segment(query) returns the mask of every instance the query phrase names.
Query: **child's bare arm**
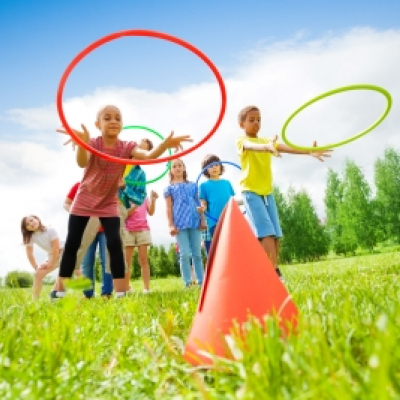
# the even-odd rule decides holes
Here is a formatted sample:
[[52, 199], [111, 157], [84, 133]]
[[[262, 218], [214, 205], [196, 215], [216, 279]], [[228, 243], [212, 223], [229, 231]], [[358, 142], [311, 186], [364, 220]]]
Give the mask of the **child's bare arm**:
[[32, 267], [36, 270], [38, 267], [38, 266], [33, 253], [33, 247], [31, 246], [26, 246], [26, 251], [27, 257]]
[[64, 209], [68, 212], [70, 212], [71, 204], [72, 204], [72, 200], [68, 198], [66, 198], [63, 205]]
[[170, 196], [166, 197], [166, 205], [167, 219], [171, 236], [175, 236], [178, 232], [174, 224], [173, 218], [172, 207], [172, 200]]
[[154, 191], [152, 190], [150, 194], [150, 201], [147, 205], [147, 212], [150, 216], [154, 215], [155, 210], [155, 206], [157, 198], [158, 198], [158, 194]]
[[238, 199], [236, 200], [235, 200], [237, 204], [237, 205], [242, 206], [244, 204], [242, 199]]
[[200, 199], [201, 206], [203, 207], [204, 211], [207, 211], [208, 207], [208, 204], [206, 200]]
[[189, 135], [179, 136], [174, 137], [174, 132], [172, 131], [168, 137], [159, 145], [155, 147], [149, 151], [142, 149], [137, 146], [133, 149], [131, 153], [132, 157], [140, 160], [149, 159], [155, 159], [161, 156], [166, 150], [170, 148], [174, 148], [176, 152], [183, 149], [182, 142], [193, 142]]
[[51, 241], [52, 247], [52, 254], [50, 259], [45, 263], [41, 265], [41, 268], [48, 268], [50, 269], [54, 267], [54, 266], [57, 262], [59, 255], [60, 250], [59, 245], [59, 239], [57, 238]]
[[[308, 155], [309, 155], [323, 162], [323, 157], [328, 157], [332, 156], [329, 154], [334, 150], [322, 150], [308, 151], [295, 149], [285, 144], [278, 144], [277, 149], [279, 152], [291, 154]], [[313, 143], [313, 147], [317, 147], [317, 143], [315, 140]]]
[[276, 144], [278, 138], [276, 135], [275, 138], [271, 141], [270, 142], [265, 144], [261, 143], [255, 143], [248, 141], [243, 143], [243, 150], [246, 150], [260, 152], [269, 152], [273, 154], [278, 157], [281, 157], [279, 152], [277, 148], [280, 146]]
[[[78, 147], [76, 157], [77, 163], [79, 167], [84, 168], [85, 168], [89, 160], [91, 153], [82, 147], [78, 145]], [[86, 128], [82, 123], [82, 133], [81, 131], [73, 130], [76, 135], [83, 141], [88, 144], [90, 137], [89, 133]], [[60, 133], [67, 134], [69, 133], [63, 128], [64, 129], [57, 129], [56, 131]], [[65, 144], [69, 143], [69, 141], [68, 141], [63, 144]], [[78, 143], [73, 142], [76, 144]]]

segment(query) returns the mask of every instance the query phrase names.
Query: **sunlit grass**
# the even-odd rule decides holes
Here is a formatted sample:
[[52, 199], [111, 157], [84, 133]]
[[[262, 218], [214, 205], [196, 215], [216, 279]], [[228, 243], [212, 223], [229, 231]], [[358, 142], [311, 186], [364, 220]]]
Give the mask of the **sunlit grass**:
[[133, 282], [135, 294], [125, 299], [104, 300], [100, 297], [85, 301], [79, 291], [71, 291], [66, 298], [52, 303], [44, 292], [39, 302], [31, 302], [31, 290], [0, 289], [0, 399], [240, 399], [400, 399], [400, 253], [387, 253], [284, 267], [288, 288], [300, 310], [301, 316], [298, 335], [282, 340], [273, 319], [266, 319], [264, 329], [255, 323], [251, 324], [245, 343], [234, 333], [232, 348], [239, 358], [235, 361], [217, 361], [211, 370], [193, 368], [182, 360], [181, 353], [196, 309], [199, 290], [183, 290], [181, 280], [175, 278], [152, 281], [152, 294], [143, 295], [141, 281]]

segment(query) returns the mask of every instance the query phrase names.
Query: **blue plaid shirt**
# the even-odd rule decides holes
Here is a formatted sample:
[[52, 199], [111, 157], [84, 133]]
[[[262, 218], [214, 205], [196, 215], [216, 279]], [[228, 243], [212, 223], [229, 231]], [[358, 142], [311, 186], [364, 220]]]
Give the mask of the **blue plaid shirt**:
[[181, 182], [183, 183], [170, 184], [164, 191], [164, 198], [171, 197], [173, 220], [175, 227], [179, 230], [194, 228], [199, 230], [201, 221], [200, 214], [196, 209], [199, 205], [198, 196], [198, 189], [196, 184], [192, 182]]

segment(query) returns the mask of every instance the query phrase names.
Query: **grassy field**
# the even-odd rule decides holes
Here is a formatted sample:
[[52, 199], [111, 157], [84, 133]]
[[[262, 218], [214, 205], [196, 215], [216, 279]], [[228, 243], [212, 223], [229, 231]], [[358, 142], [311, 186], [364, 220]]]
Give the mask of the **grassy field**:
[[[197, 289], [183, 290], [179, 278], [153, 281], [153, 292], [149, 295], [136, 294], [126, 299], [109, 301], [98, 298], [87, 302], [76, 292], [52, 304], [46, 294], [35, 304], [30, 299], [30, 290], [0, 289], [0, 399], [7, 399], [311, 399], [400, 399], [400, 253], [396, 252], [328, 261], [282, 268], [287, 278], [287, 286], [300, 310], [301, 317], [299, 334], [283, 341], [272, 319], [265, 319], [266, 334], [255, 323], [248, 335], [246, 345], [236, 336], [235, 347], [239, 358], [235, 361], [218, 361], [212, 369], [195, 368], [182, 361], [181, 354], [196, 308], [199, 293]], [[134, 282], [134, 288], [140, 289], [140, 282]]]

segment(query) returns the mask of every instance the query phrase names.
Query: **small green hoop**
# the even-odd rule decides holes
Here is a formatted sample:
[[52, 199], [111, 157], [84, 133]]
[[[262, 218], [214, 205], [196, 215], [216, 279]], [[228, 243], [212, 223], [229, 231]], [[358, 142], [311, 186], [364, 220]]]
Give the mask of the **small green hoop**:
[[[289, 116], [282, 128], [282, 132], [281, 132], [283, 141], [289, 146], [295, 149], [306, 151], [313, 151], [326, 150], [341, 146], [349, 143], [365, 135], [379, 125], [387, 116], [392, 106], [392, 99], [390, 93], [386, 90], [378, 86], [367, 84], [357, 84], [338, 88], [322, 94], [312, 99], [304, 104]], [[339, 142], [323, 146], [311, 147], [299, 146], [289, 141], [286, 136], [286, 131], [289, 124], [293, 118], [308, 106], [322, 99], [332, 95], [351, 90], [372, 90], [381, 93], [387, 100], [387, 106], [383, 113], [377, 121], [363, 131], [349, 138]]]
[[[167, 164], [166, 170], [160, 175], [154, 179], [143, 182], [135, 181], [131, 181], [127, 180], [126, 183], [128, 183], [132, 185], [145, 185], [156, 182], [162, 178], [167, 174], [171, 167], [171, 161], [168, 161]], [[145, 130], [152, 133], [162, 140], [164, 140], [164, 137], [153, 129], [143, 126], [138, 126], [134, 125], [136, 126], [126, 126], [122, 128], [122, 130], [129, 129], [140, 129]], [[168, 149], [169, 154], [172, 155], [172, 153], [171, 149]]]

